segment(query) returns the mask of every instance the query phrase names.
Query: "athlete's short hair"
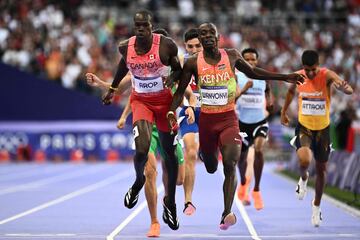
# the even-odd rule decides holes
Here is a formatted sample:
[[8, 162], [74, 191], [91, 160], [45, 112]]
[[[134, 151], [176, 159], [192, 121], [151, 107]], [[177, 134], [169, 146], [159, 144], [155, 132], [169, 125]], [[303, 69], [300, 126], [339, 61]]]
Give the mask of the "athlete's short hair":
[[158, 34], [160, 34], [166, 37], [170, 36], [169, 35], [169, 33], [163, 28], [159, 28], [154, 30], [151, 32]]
[[243, 58], [245, 54], [248, 53], [254, 53], [256, 56], [257, 59], [259, 56], [259, 55], [256, 49], [254, 48], [246, 48], [242, 50], [241, 53], [241, 54]]
[[192, 39], [197, 38], [198, 38], [199, 34], [198, 33], [198, 29], [196, 28], [191, 28], [185, 32], [184, 37], [184, 41], [186, 42]]
[[137, 11], [134, 15], [134, 21], [136, 16], [137, 15], [139, 14], [144, 16], [144, 18], [145, 16], [147, 20], [151, 22], [153, 18], [153, 16], [151, 12], [145, 9]]
[[312, 66], [318, 63], [319, 63], [319, 57], [318, 53], [314, 50], [305, 50], [302, 55], [302, 64], [308, 66]]

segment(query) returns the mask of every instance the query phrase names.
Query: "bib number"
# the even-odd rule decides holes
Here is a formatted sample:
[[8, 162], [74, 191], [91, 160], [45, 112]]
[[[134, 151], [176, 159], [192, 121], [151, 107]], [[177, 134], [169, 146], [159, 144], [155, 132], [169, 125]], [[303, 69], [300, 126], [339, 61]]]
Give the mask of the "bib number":
[[302, 100], [302, 114], [305, 115], [321, 116], [325, 116], [326, 112], [326, 104], [325, 100], [319, 99], [321, 100], [315, 99], [317, 100], [308, 99], [306, 100]]
[[262, 95], [246, 94], [245, 94], [241, 96], [239, 100], [239, 105], [240, 103], [241, 107], [248, 108], [264, 108], [264, 103]]
[[147, 80], [142, 79], [138, 79], [134, 77], [133, 80], [135, 91], [138, 93], [149, 93], [158, 92], [164, 89], [163, 84], [162, 78], [160, 77], [152, 79], [145, 79]]
[[202, 87], [201, 90], [201, 98], [202, 104], [209, 105], [222, 106], [227, 104], [228, 102], [228, 90], [226, 86], [211, 86], [213, 87], [207, 86], [209, 87]]

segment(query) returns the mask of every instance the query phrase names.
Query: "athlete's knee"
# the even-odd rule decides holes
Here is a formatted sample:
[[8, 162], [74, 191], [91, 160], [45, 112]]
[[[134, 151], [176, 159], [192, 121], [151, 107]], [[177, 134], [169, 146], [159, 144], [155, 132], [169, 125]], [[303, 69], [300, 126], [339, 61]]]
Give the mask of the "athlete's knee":
[[196, 148], [190, 148], [186, 150], [187, 161], [190, 163], [190, 162], [193, 163], [194, 163], [197, 157], [197, 152]]
[[208, 159], [204, 159], [205, 166], [208, 173], [212, 174], [216, 172], [217, 170], [218, 164], [217, 159], [213, 159], [213, 157], [208, 157]]
[[297, 150], [297, 154], [299, 159], [299, 162], [302, 167], [306, 167], [309, 166], [310, 163], [312, 158], [312, 153], [310, 149], [311, 148], [306, 147], [302, 147]]
[[157, 176], [157, 172], [156, 167], [155, 167], [151, 165], [146, 165], [145, 169], [144, 174], [147, 180], [155, 180]]
[[235, 172], [236, 161], [223, 161], [224, 173], [225, 174], [230, 174]]
[[255, 153], [262, 153], [263, 151], [263, 145], [261, 144], [256, 144], [255, 146], [254, 144], [254, 149]]

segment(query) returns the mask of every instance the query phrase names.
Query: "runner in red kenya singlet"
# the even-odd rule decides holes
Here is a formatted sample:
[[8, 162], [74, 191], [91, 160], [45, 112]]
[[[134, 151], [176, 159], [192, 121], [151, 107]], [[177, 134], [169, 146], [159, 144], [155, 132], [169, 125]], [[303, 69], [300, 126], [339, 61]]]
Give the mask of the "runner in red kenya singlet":
[[237, 119], [234, 109], [236, 86], [236, 81], [234, 75], [235, 67], [240, 71], [244, 72], [248, 77], [258, 79], [286, 80], [294, 83], [303, 81], [303, 77], [299, 74], [277, 74], [271, 73], [259, 68], [252, 67], [245, 61], [237, 50], [233, 49], [218, 49], [218, 34], [216, 26], [211, 23], [204, 23], [199, 26], [199, 38], [204, 50], [198, 54], [188, 58], [184, 65], [178, 88], [174, 95], [170, 110], [167, 114], [169, 123], [172, 124], [177, 120], [174, 112], [181, 102], [185, 90], [193, 74], [200, 90], [202, 103], [199, 124], [200, 157], [203, 161], [208, 172], [213, 174], [217, 169], [218, 162], [217, 158], [219, 148], [221, 152], [223, 160], [225, 180], [223, 185], [224, 207], [220, 223], [220, 229], [225, 230], [232, 225], [236, 223], [236, 217], [231, 211], [236, 185], [236, 165], [240, 155], [241, 144]]

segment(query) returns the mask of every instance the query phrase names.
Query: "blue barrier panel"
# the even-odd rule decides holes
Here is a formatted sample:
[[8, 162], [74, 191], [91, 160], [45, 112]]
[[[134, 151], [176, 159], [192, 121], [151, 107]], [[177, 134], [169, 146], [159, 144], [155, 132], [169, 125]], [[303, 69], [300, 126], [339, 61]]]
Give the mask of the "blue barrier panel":
[[48, 80], [42, 80], [30, 74], [20, 71], [13, 67], [0, 63], [1, 82], [0, 93], [0, 121], [37, 121], [60, 120], [112, 120], [117, 119], [120, 115], [121, 109], [113, 105], [109, 106], [103, 106], [101, 102], [100, 98], [76, 91], [63, 88], [60, 84], [57, 84]]

